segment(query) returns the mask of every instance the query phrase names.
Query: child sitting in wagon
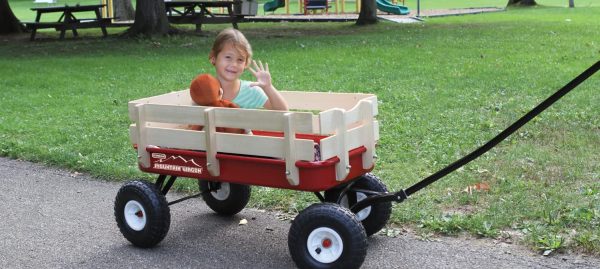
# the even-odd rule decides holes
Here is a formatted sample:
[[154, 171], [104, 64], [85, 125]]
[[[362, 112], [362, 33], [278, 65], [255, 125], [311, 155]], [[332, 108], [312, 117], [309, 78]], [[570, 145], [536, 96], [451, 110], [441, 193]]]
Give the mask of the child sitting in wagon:
[[[215, 66], [216, 76], [220, 84], [222, 91], [222, 99], [230, 101], [236, 104], [240, 107], [250, 109], [263, 108], [271, 110], [288, 110], [288, 105], [286, 101], [272, 84], [272, 80], [269, 71], [268, 64], [263, 65], [263, 63], [252, 60], [252, 49], [248, 41], [242, 33], [235, 29], [230, 28], [222, 31], [217, 36], [209, 55], [209, 59], [212, 65]], [[250, 71], [257, 81], [255, 82], [240, 80], [240, 78], [246, 68]], [[249, 65], [252, 61], [252, 67]]]

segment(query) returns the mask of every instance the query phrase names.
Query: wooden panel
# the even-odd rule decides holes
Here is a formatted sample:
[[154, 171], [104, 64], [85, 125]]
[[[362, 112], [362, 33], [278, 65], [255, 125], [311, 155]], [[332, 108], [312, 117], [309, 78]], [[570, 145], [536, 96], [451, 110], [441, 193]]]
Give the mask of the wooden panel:
[[[273, 131], [283, 131], [286, 119], [283, 114], [290, 113], [285, 111], [260, 110], [250, 109], [244, 109], [243, 112], [238, 109], [215, 109], [216, 116], [215, 118], [217, 127], [227, 127]], [[313, 114], [304, 112], [293, 112], [292, 117], [296, 132], [305, 133], [313, 133], [312, 118]]]
[[320, 134], [329, 135], [329, 134], [333, 134], [335, 132], [337, 127], [340, 122], [340, 118], [339, 120], [337, 116], [339, 112], [344, 113], [344, 110], [335, 108], [320, 113], [319, 118], [320, 116]]
[[206, 125], [204, 126], [205, 134], [206, 151], [207, 165], [207, 169], [211, 175], [216, 177], [220, 175], [220, 168], [219, 163], [216, 157], [217, 152], [216, 127], [214, 123], [215, 121], [215, 108], [210, 108], [206, 109], [204, 113]]
[[205, 132], [201, 131], [162, 128], [156, 127], [146, 127], [147, 141], [148, 145], [152, 145], [161, 147], [194, 150], [206, 150], [205, 137]]
[[284, 114], [285, 119], [284, 124], [284, 153], [286, 165], [286, 178], [292, 186], [297, 186], [299, 183], [299, 173], [298, 169], [295, 164], [296, 162], [296, 143], [294, 143], [296, 133], [295, 129], [292, 111]]
[[150, 166], [150, 157], [146, 149], [147, 144], [148, 146], [147, 139], [146, 129], [145, 122], [145, 110], [144, 106], [140, 104], [136, 106], [136, 110], [140, 112], [139, 113], [138, 119], [140, 122], [140, 124], [137, 124], [137, 132], [139, 136], [138, 143], [138, 149], [137, 147], [138, 155], [138, 161], [141, 166], [146, 168]]
[[291, 109], [310, 110], [324, 111], [333, 108], [340, 108], [348, 110], [355, 106], [361, 99], [372, 97], [372, 94], [350, 93], [339, 93], [317, 92], [308, 92], [286, 91], [280, 91], [281, 94], [286, 100]]
[[[331, 136], [321, 140], [321, 153], [323, 159], [327, 159], [338, 155], [337, 154], [338, 147], [337, 144], [340, 143], [340, 139], [336, 136]], [[361, 138], [364, 126], [361, 126], [347, 131], [345, 145], [348, 151], [359, 147], [364, 145]]]
[[155, 96], [134, 100], [129, 102], [128, 105], [130, 119], [135, 122], [137, 122], [137, 109], [134, 107], [139, 104], [146, 104], [150, 103], [155, 104], [178, 105], [189, 105], [187, 106], [195, 105], [191, 99], [189, 92], [189, 90], [185, 90], [177, 91]]
[[130, 140], [132, 144], [138, 144], [138, 137], [139, 137], [137, 128], [136, 124], [131, 124], [129, 127], [129, 134]]
[[151, 122], [176, 123], [179, 124], [188, 124], [205, 125], [204, 110], [209, 107], [197, 106], [185, 106], [167, 105], [149, 104], [145, 104], [146, 117], [146, 121]]
[[335, 156], [337, 156], [337, 146], [338, 140], [339, 140], [337, 136], [330, 136], [321, 140], [320, 141], [321, 159], [326, 160]]
[[[280, 137], [260, 136], [223, 133], [218, 133], [217, 138], [218, 143], [217, 147], [217, 151], [238, 154], [261, 156], [284, 159], [284, 139]], [[314, 161], [314, 143], [312, 140], [296, 139], [295, 152], [296, 159], [301, 160], [310, 161]]]

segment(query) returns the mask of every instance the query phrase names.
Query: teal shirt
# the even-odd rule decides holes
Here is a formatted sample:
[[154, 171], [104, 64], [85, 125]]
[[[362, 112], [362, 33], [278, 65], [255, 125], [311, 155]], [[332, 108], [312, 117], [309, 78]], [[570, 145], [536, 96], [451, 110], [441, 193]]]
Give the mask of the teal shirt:
[[240, 89], [236, 97], [231, 101], [236, 104], [241, 107], [239, 108], [252, 109], [263, 108], [265, 103], [268, 99], [267, 95], [264, 92], [259, 86], [250, 87], [250, 81], [241, 80]]

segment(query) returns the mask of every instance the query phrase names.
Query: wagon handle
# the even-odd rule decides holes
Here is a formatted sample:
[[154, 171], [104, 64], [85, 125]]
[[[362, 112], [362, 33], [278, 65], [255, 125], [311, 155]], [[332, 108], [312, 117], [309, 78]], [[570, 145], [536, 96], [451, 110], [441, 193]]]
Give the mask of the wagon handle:
[[411, 186], [405, 190], [401, 190], [393, 193], [383, 193], [379, 195], [371, 196], [357, 203], [350, 208], [354, 212], [358, 212], [365, 208], [377, 203], [388, 202], [392, 201], [401, 202], [405, 200], [409, 196], [435, 182], [441, 178], [474, 160], [490, 150], [546, 109], [552, 105], [561, 98], [597, 72], [600, 68], [600, 61], [598, 61], [555, 93], [542, 102], [492, 139], [477, 149], [467, 155]]

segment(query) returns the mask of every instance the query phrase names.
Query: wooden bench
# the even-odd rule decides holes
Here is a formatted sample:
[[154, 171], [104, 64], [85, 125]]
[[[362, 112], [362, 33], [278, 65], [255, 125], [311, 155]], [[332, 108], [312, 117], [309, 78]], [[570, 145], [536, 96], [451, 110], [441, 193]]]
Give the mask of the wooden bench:
[[[168, 20], [171, 24], [196, 24], [196, 31], [201, 31], [202, 24], [210, 24], [231, 23], [234, 29], [238, 29], [237, 23], [243, 19], [243, 15], [239, 15], [234, 12], [234, 5], [239, 3], [239, 0], [229, 1], [202, 1], [179, 0], [175, 1], [164, 1]], [[209, 10], [212, 8], [222, 8], [226, 10], [226, 13], [214, 13]]]
[[78, 36], [77, 29], [80, 28], [95, 28], [100, 27], [102, 28], [103, 36], [107, 37], [107, 33], [105, 27], [111, 23], [112, 18], [103, 18], [100, 20], [93, 18], [88, 19], [78, 19], [73, 21], [67, 22], [25, 22], [23, 23], [27, 29], [31, 31], [30, 41], [34, 41], [38, 29], [46, 29], [53, 28], [57, 31], [60, 31], [60, 39], [64, 39], [66, 30], [71, 30], [76, 38]]
[[[106, 27], [111, 24], [112, 18], [102, 18], [101, 10], [105, 5], [102, 4], [98, 5], [80, 5], [78, 4], [74, 6], [67, 6], [43, 7], [31, 8], [31, 10], [37, 12], [35, 22], [28, 22], [24, 23], [25, 27], [31, 31], [31, 35], [30, 40], [34, 40], [38, 29], [53, 28], [61, 32], [60, 39], [63, 39], [67, 30], [71, 30], [74, 36], [78, 36], [77, 28], [91, 28], [98, 27], [102, 29], [103, 36], [107, 36]], [[58, 21], [46, 22], [41, 21], [41, 16], [47, 13], [62, 13]], [[95, 12], [95, 18], [83, 19], [76, 18], [75, 13]]]

